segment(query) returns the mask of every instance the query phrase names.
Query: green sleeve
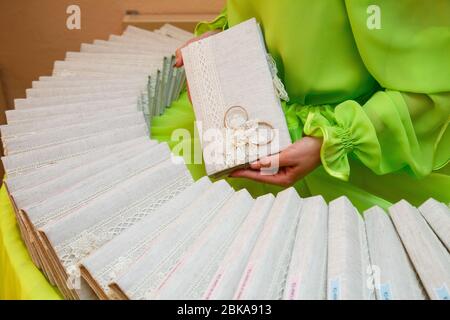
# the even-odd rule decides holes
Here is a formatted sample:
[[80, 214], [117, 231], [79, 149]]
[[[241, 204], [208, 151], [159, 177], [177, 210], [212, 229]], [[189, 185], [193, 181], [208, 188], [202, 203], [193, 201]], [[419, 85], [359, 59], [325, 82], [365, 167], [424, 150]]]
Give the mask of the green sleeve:
[[[285, 108], [288, 124], [294, 139], [304, 134], [324, 138], [321, 153], [322, 164], [329, 174], [340, 179], [347, 180], [350, 174], [349, 157], [356, 158], [378, 175], [404, 170], [419, 178], [427, 175], [432, 171], [443, 167], [448, 163], [450, 156], [450, 136], [448, 128], [450, 113], [450, 60], [447, 55], [450, 50], [450, 0], [437, 0], [430, 4], [418, 1], [362, 0], [355, 1], [347, 0], [346, 7], [357, 47], [366, 67], [383, 89], [377, 92], [363, 104], [353, 101], [345, 101], [334, 107], [328, 106], [317, 106], [301, 107], [293, 105]], [[369, 5], [376, 5], [380, 8], [381, 18], [381, 29], [371, 29], [367, 27], [368, 9]]]
[[209, 31], [218, 30], [224, 30], [229, 27], [228, 26], [227, 11], [227, 7], [225, 7], [221, 12], [214, 20], [209, 22], [207, 21], [203, 21], [198, 23], [195, 29], [195, 35], [198, 36]]

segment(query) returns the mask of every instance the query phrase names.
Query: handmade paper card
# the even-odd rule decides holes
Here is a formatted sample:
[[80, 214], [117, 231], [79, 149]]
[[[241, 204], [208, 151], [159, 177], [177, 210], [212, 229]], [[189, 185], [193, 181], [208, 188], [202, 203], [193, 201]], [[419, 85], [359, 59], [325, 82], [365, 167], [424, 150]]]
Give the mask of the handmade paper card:
[[203, 154], [208, 175], [218, 176], [265, 156], [277, 153], [292, 144], [280, 103], [280, 96], [287, 98], [281, 83], [277, 77], [275, 64], [266, 51], [261, 30], [255, 19], [251, 19], [221, 33], [195, 42], [182, 49], [185, 69], [197, 122], [197, 128], [202, 140]]

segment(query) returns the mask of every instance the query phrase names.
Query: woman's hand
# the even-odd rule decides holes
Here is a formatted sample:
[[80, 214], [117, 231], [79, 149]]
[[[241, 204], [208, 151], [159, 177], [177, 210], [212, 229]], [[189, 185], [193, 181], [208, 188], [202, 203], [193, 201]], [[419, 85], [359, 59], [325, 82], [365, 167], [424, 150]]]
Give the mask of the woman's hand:
[[[312, 137], [304, 137], [277, 155], [269, 156], [251, 164], [249, 169], [244, 169], [233, 172], [230, 176], [240, 178], [246, 178], [260, 182], [278, 185], [286, 187], [291, 186], [299, 180], [314, 170], [320, 163], [320, 151], [323, 140]], [[274, 174], [267, 174], [263, 170], [274, 166], [278, 163], [279, 171]]]
[[214, 30], [205, 33], [198, 37], [195, 37], [186, 42], [185, 44], [176, 50], [176, 59], [174, 67], [175, 67], [179, 68], [183, 66], [183, 60], [181, 50], [182, 49], [192, 43], [197, 41], [208, 37], [215, 34], [219, 33], [222, 30]]

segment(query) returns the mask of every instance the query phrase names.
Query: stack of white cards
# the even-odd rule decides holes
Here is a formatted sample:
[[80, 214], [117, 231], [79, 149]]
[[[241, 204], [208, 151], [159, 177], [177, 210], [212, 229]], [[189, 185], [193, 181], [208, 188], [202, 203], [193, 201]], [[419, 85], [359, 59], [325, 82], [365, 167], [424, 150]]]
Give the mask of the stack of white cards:
[[[290, 188], [276, 195], [268, 194], [255, 199], [245, 190], [235, 191], [224, 179], [213, 183], [206, 177], [194, 182], [182, 159], [173, 156], [167, 144], [149, 139], [148, 127], [152, 116], [160, 114], [179, 95], [184, 79], [183, 70], [174, 70], [172, 52], [193, 35], [168, 25], [152, 32], [129, 27], [123, 35], [81, 46], [83, 51], [68, 53], [65, 61], [55, 63], [54, 75], [34, 82], [25, 99], [16, 100], [16, 110], [7, 112], [8, 125], [0, 127], [6, 155], [2, 160], [7, 173], [5, 182], [15, 210], [22, 237], [35, 264], [67, 299], [406, 299], [449, 299], [450, 273], [450, 210], [446, 205], [431, 199], [417, 209], [403, 200], [390, 208], [390, 216], [379, 208], [372, 208], [361, 215], [347, 198], [342, 197], [327, 204], [322, 197], [301, 198], [295, 189]], [[207, 68], [216, 67], [222, 80], [230, 80], [222, 88], [226, 103], [219, 106], [236, 105], [228, 113], [212, 104], [207, 116], [217, 117], [237, 133], [251, 123], [270, 127], [279, 134], [282, 142], [277, 152], [290, 143], [273, 84], [264, 55], [259, 28], [253, 19], [215, 38], [200, 43], [187, 59], [192, 61], [205, 44], [214, 56], [228, 53], [219, 49], [235, 38], [254, 44], [242, 49], [233, 48], [248, 70], [242, 69], [247, 78], [233, 83], [236, 71], [229, 60], [220, 66], [202, 59]], [[193, 89], [194, 104], [212, 92], [197, 83]], [[230, 162], [224, 167], [208, 167], [214, 175], [230, 169], [236, 165]], [[263, 136], [247, 136], [258, 145]], [[258, 90], [263, 92], [244, 94], [241, 89]], [[242, 88], [246, 80], [255, 86]], [[255, 72], [261, 77], [253, 83]], [[204, 82], [217, 87], [218, 82]], [[196, 112], [204, 106], [196, 104]], [[242, 115], [250, 117], [242, 123]]]
[[55, 62], [52, 76], [40, 77], [26, 92], [26, 99], [15, 99], [15, 110], [7, 111], [8, 124], [0, 127], [5, 155], [2, 159], [7, 174], [5, 182], [15, 209], [22, 236], [35, 263], [66, 298], [94, 298], [95, 294], [79, 276], [78, 262], [87, 255], [149, 215], [192, 184], [193, 180], [182, 160], [173, 158], [167, 144], [159, 144], [148, 137], [152, 117], [159, 115], [178, 97], [184, 85], [184, 70], [173, 68], [175, 50], [194, 35], [166, 24], [154, 33], [129, 26], [121, 36], [111, 36], [108, 41], [97, 40], [92, 44], [83, 44], [80, 52], [67, 52], [65, 60]]

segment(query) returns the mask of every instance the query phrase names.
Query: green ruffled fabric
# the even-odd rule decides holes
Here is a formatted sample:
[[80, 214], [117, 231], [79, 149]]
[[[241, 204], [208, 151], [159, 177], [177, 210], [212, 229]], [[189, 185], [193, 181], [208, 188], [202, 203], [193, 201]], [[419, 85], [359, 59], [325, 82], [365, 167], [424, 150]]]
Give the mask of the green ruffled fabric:
[[198, 23], [195, 29], [195, 35], [198, 36], [209, 31], [220, 30], [225, 30], [228, 26], [227, 13], [227, 9], [225, 6], [225, 9], [212, 21], [203, 21]]
[[[378, 176], [402, 171], [416, 178], [423, 178], [433, 171], [445, 167], [450, 158], [450, 136], [448, 129], [450, 114], [450, 25], [450, 1], [438, 0], [430, 4], [407, 0], [392, 1], [384, 0], [330, 0], [325, 3], [302, 0], [265, 1], [255, 0], [228, 0], [226, 9], [212, 22], [198, 24], [197, 34], [216, 29], [223, 29], [255, 16], [263, 27], [267, 47], [276, 60], [293, 104], [283, 106], [291, 136], [294, 141], [306, 135], [323, 138], [321, 158], [324, 169], [333, 177], [347, 181], [351, 172], [350, 158], [360, 162]], [[371, 29], [367, 27], [368, 7], [376, 5], [381, 11], [381, 29]]]

